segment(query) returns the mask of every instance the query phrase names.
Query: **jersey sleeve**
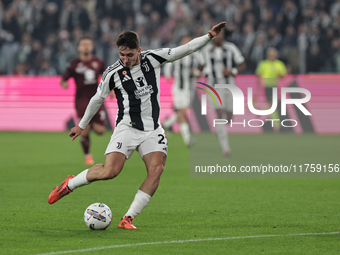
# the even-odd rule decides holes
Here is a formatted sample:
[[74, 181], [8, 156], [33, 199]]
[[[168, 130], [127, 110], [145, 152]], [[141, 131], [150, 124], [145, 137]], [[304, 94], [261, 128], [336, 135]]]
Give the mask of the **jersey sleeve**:
[[107, 98], [110, 93], [114, 88], [115, 87], [114, 76], [115, 73], [114, 70], [112, 70], [108, 72], [105, 71], [102, 76], [100, 83], [97, 89], [97, 93], [100, 97], [105, 98]]
[[172, 64], [170, 63], [168, 63], [164, 65], [164, 74], [165, 78], [170, 79], [172, 74]]
[[236, 45], [233, 44], [232, 46], [233, 52], [234, 53], [233, 56], [234, 62], [238, 65], [242, 64], [245, 60], [244, 57], [243, 57], [241, 52]]
[[[162, 48], [158, 49], [150, 50], [146, 51], [147, 56], [151, 57], [155, 60], [157, 64], [153, 64], [154, 66], [154, 67], [163, 65], [164, 64], [170, 61], [171, 57], [171, 53], [172, 49], [170, 48]], [[154, 62], [153, 60], [152, 62]]]
[[194, 39], [185, 44], [172, 49], [171, 48], [170, 55], [171, 55], [169, 61], [172, 62], [184, 57], [195, 52], [199, 50], [208, 44], [212, 39], [207, 34], [202, 36], [201, 36]]
[[198, 51], [193, 54], [195, 54], [194, 57], [195, 57], [194, 59], [196, 67], [200, 66], [204, 66], [205, 65], [205, 61], [203, 53], [204, 52]]
[[158, 61], [160, 65], [162, 65], [168, 62], [173, 62], [188, 55], [193, 53], [193, 52], [197, 51], [209, 43], [212, 39], [207, 35], [202, 36], [198, 37], [183, 45], [173, 48], [163, 48], [154, 50], [150, 50], [146, 53], [150, 56], [151, 56]]
[[80, 121], [78, 125], [81, 129], [85, 129], [93, 117], [98, 111], [103, 103], [104, 99], [97, 92], [91, 99], [85, 111], [84, 115]]
[[68, 63], [65, 71], [62, 76], [62, 80], [65, 81], [66, 81], [73, 76], [73, 72], [72, 63]]

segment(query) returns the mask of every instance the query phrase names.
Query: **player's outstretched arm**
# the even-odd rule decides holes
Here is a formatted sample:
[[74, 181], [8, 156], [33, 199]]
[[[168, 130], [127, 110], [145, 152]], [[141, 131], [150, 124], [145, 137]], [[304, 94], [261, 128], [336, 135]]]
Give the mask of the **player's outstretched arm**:
[[184, 57], [194, 52], [199, 50], [209, 43], [212, 39], [213, 37], [217, 36], [226, 24], [226, 22], [222, 22], [212, 27], [212, 29], [206, 35], [198, 37], [185, 44], [172, 49], [172, 56], [170, 60], [169, 58], [169, 62], [172, 62]]
[[85, 111], [84, 115], [77, 126], [71, 129], [71, 131], [69, 135], [72, 139], [72, 141], [78, 136], [79, 136], [89, 123], [95, 114], [97, 113], [104, 101], [104, 97], [103, 99], [97, 92], [91, 99]]

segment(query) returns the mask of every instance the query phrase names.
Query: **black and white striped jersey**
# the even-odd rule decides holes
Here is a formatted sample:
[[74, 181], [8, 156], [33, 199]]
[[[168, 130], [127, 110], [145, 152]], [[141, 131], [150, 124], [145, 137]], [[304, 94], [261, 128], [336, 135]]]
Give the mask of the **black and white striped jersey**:
[[191, 54], [208, 44], [211, 40], [207, 34], [196, 38], [184, 45], [179, 46], [175, 48], [166, 48], [144, 51], [140, 55], [140, 64], [128, 68], [124, 66], [122, 61], [119, 60], [109, 67], [103, 74], [102, 79], [98, 87], [97, 92], [91, 99], [83, 117], [79, 123], [79, 127], [84, 129], [98, 110], [106, 97], [114, 90], [117, 100], [118, 106], [118, 111], [116, 119], [116, 126], [120, 123], [124, 123], [134, 128], [145, 131], [150, 131], [154, 130], [159, 126], [160, 100], [160, 69], [162, 65], [168, 62], [172, 62]]
[[130, 68], [124, 67], [123, 62], [119, 60], [104, 72], [101, 83], [98, 88], [101, 97], [107, 97], [112, 90], [114, 90], [117, 100], [118, 106], [118, 112], [116, 120], [116, 126], [121, 122], [128, 124], [137, 129], [146, 131], [155, 130], [159, 125], [160, 99], [160, 66], [171, 59], [171, 49], [167, 48], [156, 50], [150, 50], [141, 52], [140, 57], [140, 65], [135, 65]]
[[199, 73], [198, 67], [200, 66], [204, 66], [204, 60], [203, 56], [200, 52], [196, 52], [183, 58], [171, 64], [166, 64], [164, 67], [164, 71], [165, 77], [170, 77], [173, 68], [174, 83], [173, 86], [178, 90], [190, 90], [190, 89], [192, 85], [192, 79], [194, 78], [193, 73], [195, 71]]
[[234, 77], [232, 76], [226, 78], [223, 73], [224, 68], [228, 68], [230, 70], [236, 67], [244, 62], [245, 60], [240, 51], [235, 44], [229, 42], [225, 42], [222, 47], [216, 47], [211, 44], [204, 48], [203, 55], [204, 55], [205, 63], [204, 73], [205, 73], [209, 81], [213, 81], [214, 83], [235, 84]]

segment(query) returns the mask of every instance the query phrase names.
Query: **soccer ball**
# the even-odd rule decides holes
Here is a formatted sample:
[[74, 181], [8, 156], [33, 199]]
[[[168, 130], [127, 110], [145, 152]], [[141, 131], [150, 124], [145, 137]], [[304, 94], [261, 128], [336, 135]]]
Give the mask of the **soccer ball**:
[[95, 230], [104, 230], [108, 227], [110, 226], [112, 219], [112, 213], [110, 209], [106, 204], [102, 203], [94, 203], [87, 207], [87, 208], [84, 213], [84, 219], [85, 223], [90, 229]]

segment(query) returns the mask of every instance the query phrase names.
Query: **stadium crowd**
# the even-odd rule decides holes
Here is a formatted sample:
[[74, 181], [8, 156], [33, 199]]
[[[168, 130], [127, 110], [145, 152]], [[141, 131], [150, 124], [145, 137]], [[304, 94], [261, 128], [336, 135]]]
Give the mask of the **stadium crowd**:
[[194, 37], [204, 34], [217, 22], [226, 21], [230, 31], [228, 39], [239, 47], [246, 59], [248, 74], [253, 74], [258, 63], [265, 58], [265, 52], [268, 47], [274, 47], [278, 50], [280, 59], [284, 61], [290, 73], [296, 74], [313, 73], [340, 73], [340, 0], [151, 0], [0, 0], [0, 74], [31, 75], [53, 75], [60, 74], [64, 71], [69, 60], [76, 56], [78, 40], [85, 35], [90, 35], [96, 42], [95, 54], [107, 64], [112, 64], [118, 57], [118, 51], [115, 44], [118, 34], [124, 30], [135, 30], [140, 36], [142, 49], [176, 46], [180, 44], [181, 37], [188, 34]]

